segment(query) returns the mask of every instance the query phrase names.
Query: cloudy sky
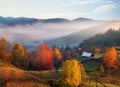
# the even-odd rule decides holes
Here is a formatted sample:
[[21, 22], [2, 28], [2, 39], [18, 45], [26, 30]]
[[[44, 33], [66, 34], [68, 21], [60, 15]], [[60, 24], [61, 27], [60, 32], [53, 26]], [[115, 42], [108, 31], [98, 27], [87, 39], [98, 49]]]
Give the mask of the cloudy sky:
[[98, 19], [107, 20], [120, 19], [120, 0], [0, 0], [0, 16], [8, 17], [6, 16], [18, 17], [22, 16], [27, 17], [44, 18], [42, 19], [51, 18], [58, 18], [56, 17], [72, 19], [80, 17], [85, 17], [89, 18]]

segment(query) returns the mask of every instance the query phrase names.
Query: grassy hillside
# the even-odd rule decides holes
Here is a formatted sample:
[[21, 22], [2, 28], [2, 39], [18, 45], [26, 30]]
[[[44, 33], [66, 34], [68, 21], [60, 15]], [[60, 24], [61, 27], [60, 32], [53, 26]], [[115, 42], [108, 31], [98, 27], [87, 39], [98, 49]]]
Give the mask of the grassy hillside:
[[[16, 67], [10, 64], [6, 63], [1, 60], [0, 61], [0, 87], [51, 87], [49, 83], [47, 82], [51, 80], [54, 82], [58, 81], [61, 77], [61, 71], [58, 73], [56, 73], [52, 70], [42, 71], [27, 71]], [[99, 68], [100, 64], [101, 63], [95, 60], [91, 60], [89, 61], [83, 62], [83, 64], [86, 70], [90, 71], [94, 71], [95, 72], [91, 72], [87, 75], [93, 75], [95, 76], [100, 73], [99, 72], [97, 69]], [[119, 87], [117, 86], [112, 84], [112, 82], [108, 81], [107, 82], [108, 77], [99, 77], [99, 81], [106, 85], [108, 87]], [[96, 87], [96, 84], [95, 86], [96, 82], [97, 81], [91, 80], [88, 79], [84, 84], [85, 85], [89, 87]], [[104, 86], [99, 83], [97, 83], [97, 84], [99, 87], [103, 87]], [[89, 81], [91, 82], [89, 85]], [[118, 73], [117, 73], [118, 75], [120, 74]]]
[[47, 75], [49, 78], [49, 71], [48, 73], [40, 72], [39, 74], [39, 71], [34, 71], [36, 72], [30, 71], [26, 71], [16, 67], [10, 64], [4, 63], [4, 62], [0, 60], [0, 87], [5, 87], [3, 86], [8, 87], [50, 87], [48, 83], [47, 82], [46, 78], [42, 79], [44, 78], [41, 78], [42, 76]]

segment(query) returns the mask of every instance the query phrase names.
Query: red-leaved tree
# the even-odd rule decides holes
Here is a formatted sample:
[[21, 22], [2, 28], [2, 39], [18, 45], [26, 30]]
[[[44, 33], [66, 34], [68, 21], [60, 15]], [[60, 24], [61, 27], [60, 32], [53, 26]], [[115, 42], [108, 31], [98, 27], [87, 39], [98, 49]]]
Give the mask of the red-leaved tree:
[[53, 67], [53, 56], [51, 55], [53, 55], [51, 50], [47, 44], [43, 43], [44, 44], [40, 44], [37, 49], [35, 63], [35, 67], [39, 69], [45, 69], [43, 70], [48, 69], [52, 69]]
[[117, 64], [117, 53], [115, 48], [113, 47], [111, 48], [104, 54], [103, 59], [104, 62], [107, 67], [108, 68], [112, 68], [116, 69], [117, 67], [116, 62]]

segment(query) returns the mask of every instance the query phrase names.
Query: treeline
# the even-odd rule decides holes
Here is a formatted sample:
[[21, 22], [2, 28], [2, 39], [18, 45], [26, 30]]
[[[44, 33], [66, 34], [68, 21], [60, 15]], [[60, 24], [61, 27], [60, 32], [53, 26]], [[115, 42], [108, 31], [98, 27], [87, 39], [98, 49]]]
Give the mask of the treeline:
[[104, 33], [100, 33], [94, 36], [83, 41], [84, 42], [80, 44], [80, 47], [87, 48], [85, 49], [92, 47], [90, 48], [94, 47], [92, 48], [101, 47], [107, 47], [116, 46], [120, 46], [120, 28], [119, 30], [115, 30], [110, 28], [107, 32]]
[[56, 70], [62, 65], [62, 62], [68, 59], [74, 58], [77, 57], [79, 52], [77, 50], [69, 48], [69, 47], [64, 48], [63, 46], [63, 48], [59, 48], [55, 47], [51, 48], [45, 43], [39, 44], [37, 48], [37, 50], [33, 51], [26, 50], [22, 45], [23, 44], [17, 43], [13, 46], [12, 50], [10, 50], [11, 48], [10, 43], [6, 40], [3, 38], [1, 38], [0, 41], [0, 59], [5, 60], [3, 61], [8, 62], [18, 67], [25, 69], [34, 69], [45, 70], [52, 69], [54, 66]]
[[[60, 66], [62, 70], [61, 77], [58, 81], [54, 83], [55, 87], [77, 87], [86, 80], [86, 75], [84, 67], [80, 62], [75, 59], [75, 57], [77, 53], [75, 50], [68, 47], [66, 48], [57, 48], [55, 47], [51, 48], [45, 43], [39, 44], [36, 51], [32, 52], [28, 50], [25, 50], [21, 43], [16, 43], [13, 47], [11, 51], [10, 49], [10, 45], [8, 41], [3, 38], [1, 38], [0, 41], [0, 62], [4, 62], [9, 63], [21, 68], [29, 70], [30, 69], [35, 70], [33, 69], [40, 70], [49, 70], [54, 68], [55, 67], [57, 73]], [[6, 74], [11, 75], [11, 72], [13, 71], [9, 71], [10, 73], [10, 74], [8, 74], [6, 71], [5, 74]], [[8, 80], [9, 78], [10, 80], [11, 76], [9, 76]]]

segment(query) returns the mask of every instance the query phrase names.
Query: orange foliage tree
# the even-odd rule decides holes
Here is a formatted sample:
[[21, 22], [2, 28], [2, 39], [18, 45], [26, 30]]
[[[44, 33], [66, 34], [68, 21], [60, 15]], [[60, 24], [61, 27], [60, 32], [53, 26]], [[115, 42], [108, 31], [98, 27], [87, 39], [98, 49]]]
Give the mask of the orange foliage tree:
[[24, 49], [22, 45], [18, 43], [19, 44], [15, 44], [12, 51], [12, 63], [19, 66], [23, 64], [23, 62], [22, 62], [24, 58], [25, 54]]
[[107, 67], [108, 68], [112, 68], [116, 69], [118, 67], [116, 66], [117, 60], [117, 53], [114, 47], [111, 48], [104, 54], [103, 59], [104, 62]]
[[44, 44], [40, 44], [38, 47], [36, 55], [35, 63], [35, 67], [39, 69], [52, 69], [53, 65], [53, 54], [51, 50], [47, 44], [43, 43]]

